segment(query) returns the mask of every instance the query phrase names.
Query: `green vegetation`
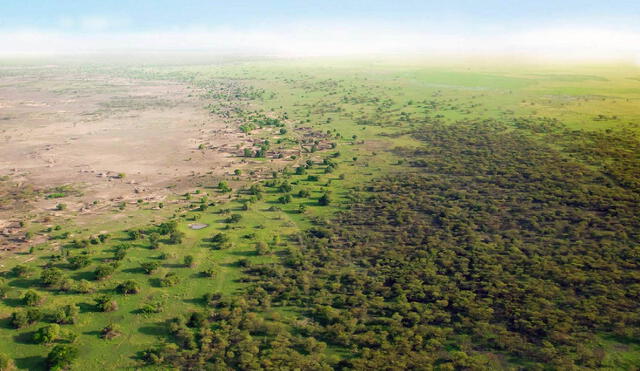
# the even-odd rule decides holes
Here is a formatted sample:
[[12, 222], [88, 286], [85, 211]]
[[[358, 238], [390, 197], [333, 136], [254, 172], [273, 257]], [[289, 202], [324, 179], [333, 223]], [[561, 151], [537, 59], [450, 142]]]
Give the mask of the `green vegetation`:
[[[81, 229], [68, 224], [50, 236], [66, 235], [38, 246], [29, 257], [18, 255], [3, 267], [1, 313], [7, 325], [0, 329], [0, 369], [65, 369], [253, 369], [355, 370], [634, 369], [640, 358], [640, 286], [638, 250], [640, 243], [640, 91], [630, 77], [638, 76], [637, 68], [578, 67], [569, 71], [550, 71], [527, 67], [429, 67], [421, 63], [402, 64], [328, 61], [321, 67], [309, 61], [256, 61], [230, 64], [100, 69], [106, 74], [142, 79], [169, 79], [188, 83], [212, 113], [252, 141], [234, 149], [242, 170], [232, 167], [226, 177], [204, 177], [197, 190], [182, 191], [156, 210], [139, 210], [139, 223], [102, 224]], [[32, 238], [48, 235], [34, 227]], [[207, 227], [192, 230], [192, 220]]]

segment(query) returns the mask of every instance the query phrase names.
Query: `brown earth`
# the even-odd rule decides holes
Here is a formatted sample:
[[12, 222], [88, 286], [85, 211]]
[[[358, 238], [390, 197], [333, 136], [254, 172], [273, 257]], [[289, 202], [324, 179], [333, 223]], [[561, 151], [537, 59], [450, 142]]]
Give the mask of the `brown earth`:
[[[109, 203], [139, 199], [160, 200], [170, 192], [176, 192], [194, 185], [189, 180], [205, 174], [212, 176], [231, 173], [241, 163], [235, 155], [237, 145], [243, 145], [248, 140], [238, 130], [208, 112], [198, 90], [181, 84], [165, 81], [146, 81], [97, 75], [83, 72], [62, 71], [51, 68], [0, 74], [0, 176], [8, 177], [12, 187], [28, 185], [42, 192], [41, 196], [30, 200], [31, 212], [53, 212], [56, 204], [62, 202], [68, 204], [68, 212], [86, 213], [100, 210], [92, 206], [95, 200], [103, 207]], [[54, 192], [51, 188], [69, 184], [79, 192], [72, 196], [61, 199], [46, 199], [43, 195]], [[21, 218], [13, 208], [0, 209], [0, 226]], [[170, 185], [176, 185], [170, 191], [166, 188]], [[201, 143], [205, 149], [199, 150]]]

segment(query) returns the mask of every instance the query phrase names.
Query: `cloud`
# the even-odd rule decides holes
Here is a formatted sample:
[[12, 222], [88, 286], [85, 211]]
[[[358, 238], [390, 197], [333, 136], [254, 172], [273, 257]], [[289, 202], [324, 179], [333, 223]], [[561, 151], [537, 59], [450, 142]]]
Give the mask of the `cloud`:
[[290, 24], [266, 28], [247, 29], [192, 27], [187, 28], [140, 32], [105, 32], [116, 27], [117, 23], [106, 19], [87, 17], [67, 21], [70, 27], [79, 27], [88, 32], [28, 30], [5, 31], [0, 39], [0, 54], [28, 53], [32, 54], [157, 51], [197, 51], [219, 53], [237, 53], [284, 56], [317, 56], [383, 54], [478, 55], [504, 55], [575, 60], [588, 59], [626, 59], [633, 60], [640, 57], [640, 32], [580, 26], [564, 26], [515, 31], [506, 30], [476, 33], [472, 30], [458, 31], [454, 28], [426, 29], [406, 28], [363, 23], [310, 23]]
[[58, 19], [58, 28], [72, 34], [75, 32], [91, 33], [111, 31], [121, 29], [127, 26], [131, 23], [129, 19], [125, 17], [118, 18], [96, 15], [84, 15], [82, 16], [63, 16]]

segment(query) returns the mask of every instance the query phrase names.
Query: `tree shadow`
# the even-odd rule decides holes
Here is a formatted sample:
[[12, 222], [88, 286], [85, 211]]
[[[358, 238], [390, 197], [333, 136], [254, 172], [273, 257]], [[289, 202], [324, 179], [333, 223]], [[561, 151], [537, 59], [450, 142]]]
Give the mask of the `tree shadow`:
[[33, 340], [34, 335], [37, 331], [31, 331], [27, 332], [23, 332], [13, 336], [13, 339], [15, 343], [22, 344], [28, 344], [32, 345], [35, 344]]
[[29, 357], [15, 358], [15, 364], [19, 369], [32, 370], [42, 370], [46, 369], [45, 361], [45, 357], [39, 356], [31, 356]]
[[146, 272], [140, 267], [133, 267], [135, 268], [131, 268], [123, 269], [122, 272], [124, 273], [139, 274], [143, 274]]
[[73, 279], [78, 281], [81, 280], [87, 280], [89, 281], [94, 279], [95, 277], [95, 273], [91, 271], [85, 271], [83, 272], [79, 272], [75, 273], [70, 277]]
[[82, 303], [77, 303], [77, 305], [79, 308], [80, 313], [84, 313], [97, 312], [96, 307], [94, 304], [92, 304], [81, 302]]
[[24, 288], [25, 289], [37, 286], [38, 279], [15, 279], [9, 283], [9, 286], [12, 287]]
[[230, 252], [231, 255], [247, 257], [259, 256], [258, 255], [256, 251], [239, 251], [235, 250]]
[[159, 322], [161, 323], [156, 323], [155, 325], [143, 326], [139, 328], [138, 329], [138, 333], [139, 332], [145, 335], [158, 336], [163, 336], [167, 334], [166, 327], [164, 322]]
[[19, 298], [6, 298], [2, 301], [4, 301], [5, 305], [10, 306], [8, 307], [16, 308], [24, 305], [23, 300]]
[[161, 279], [159, 278], [150, 278], [149, 281], [150, 286], [151, 286], [155, 288], [160, 288], [164, 287], [161, 285]]

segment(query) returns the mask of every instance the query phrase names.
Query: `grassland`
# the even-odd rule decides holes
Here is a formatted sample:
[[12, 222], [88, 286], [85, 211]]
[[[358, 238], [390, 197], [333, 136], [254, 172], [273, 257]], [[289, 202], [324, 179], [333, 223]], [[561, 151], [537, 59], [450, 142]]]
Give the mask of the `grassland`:
[[[229, 299], [248, 302], [229, 306], [254, 313], [279, 331], [250, 331], [262, 352], [273, 348], [272, 337], [285, 336], [299, 348], [296, 338], [313, 337], [327, 346], [300, 351], [308, 369], [371, 369], [377, 359], [369, 354], [368, 363], [357, 363], [366, 348], [347, 341], [331, 341], [326, 333], [309, 331], [302, 337], [302, 322], [322, 323], [322, 318], [299, 292], [255, 294], [277, 284], [251, 272], [261, 266], [289, 270], [291, 257], [312, 261], [324, 247], [309, 248], [306, 231], [323, 228], [340, 230], [334, 223], [373, 194], [381, 178], [415, 173], [414, 158], [405, 151], [423, 147], [438, 148], [435, 141], [426, 142], [419, 136], [420, 130], [431, 130], [435, 120], [445, 125], [490, 121], [506, 125], [498, 133], [515, 133], [549, 145], [541, 148], [570, 158], [569, 132], [607, 134], [623, 133], [634, 146], [640, 130], [640, 69], [632, 66], [504, 66], [497, 64], [454, 64], [444, 67], [425, 61], [400, 62], [386, 59], [377, 61], [318, 60], [229, 62], [211, 65], [65, 67], [65, 75], [78, 73], [136, 81], [168, 81], [188, 86], [193, 102], [243, 138], [237, 144], [229, 171], [200, 175], [178, 192], [169, 188], [160, 209], [157, 200], [135, 202], [80, 219], [75, 210], [63, 213], [34, 209], [19, 215], [20, 233], [29, 232], [31, 241], [1, 256], [5, 297], [0, 302], [0, 352], [11, 357], [19, 369], [44, 369], [51, 346], [32, 342], [34, 332], [51, 321], [48, 314], [63, 305], [76, 304], [80, 311], [74, 324], [61, 325], [78, 336], [70, 341], [62, 338], [53, 343], [71, 343], [80, 350], [72, 368], [80, 370], [182, 367], [201, 369], [203, 364], [181, 363], [175, 359], [150, 362], [147, 351], [162, 342], [171, 342], [176, 334], [165, 321], [177, 317], [188, 317], [207, 308], [202, 296], [216, 292]], [[470, 344], [460, 336], [434, 349], [432, 354], [448, 354], [432, 360], [437, 368], [511, 369], [540, 367], [546, 363], [538, 355]], [[626, 336], [594, 326], [589, 343], [604, 354], [596, 361], [570, 360], [575, 350], [557, 350], [561, 357], [549, 357], [548, 368], [572, 367], [630, 369], [637, 367], [640, 347], [633, 332]], [[293, 276], [309, 277], [311, 290], [350, 270], [375, 277], [376, 271], [363, 269], [360, 260], [341, 257], [347, 264], [327, 273], [317, 266], [300, 269]], [[21, 298], [31, 288], [45, 298], [38, 307], [46, 314], [42, 321], [17, 329], [12, 328], [10, 314], [26, 310]], [[160, 236], [160, 248], [152, 248], [148, 237], [157, 232], [159, 224], [176, 220], [180, 242], [171, 242], [168, 234]], [[603, 153], [588, 161], [582, 151], [573, 157], [584, 168], [597, 170], [620, 157]], [[126, 244], [126, 255], [107, 279], [95, 280], [96, 267], [113, 263], [117, 247]], [[43, 270], [56, 268], [71, 282], [43, 288], [39, 278]], [[97, 311], [94, 298], [102, 294], [111, 295], [119, 307], [111, 313]], [[230, 356], [225, 367], [244, 369], [270, 366]], [[128, 279], [139, 283], [139, 294], [118, 294], [117, 286]], [[99, 333], [110, 323], [118, 324], [122, 335], [106, 340]], [[639, 161], [637, 152], [624, 157], [629, 182]], [[87, 256], [88, 266], [72, 270], [68, 259], [72, 256]], [[148, 276], [140, 267], [143, 262], [158, 262], [160, 267]], [[178, 283], [167, 288], [160, 282], [169, 272], [178, 276]], [[329, 246], [337, 249], [324, 258], [331, 262], [344, 246], [330, 239]], [[160, 313], [143, 313], [140, 308], [149, 303], [159, 303]], [[223, 320], [210, 320], [213, 328], [237, 321], [228, 313]], [[220, 232], [229, 239], [221, 249], [211, 239]], [[0, 70], [0, 79], [12, 78], [20, 67]], [[81, 280], [88, 280], [91, 291], [83, 294], [76, 288]], [[407, 367], [404, 355], [388, 367], [399, 369]], [[80, 195], [62, 195], [51, 202], [70, 202]], [[213, 138], [197, 150], [205, 153], [217, 144]], [[388, 311], [375, 313], [381, 322], [394, 316]], [[13, 269], [17, 266], [27, 267], [29, 272], [19, 277]], [[637, 198], [635, 185], [619, 186]], [[626, 230], [633, 241], [638, 232], [633, 225]], [[332, 202], [324, 206], [320, 198], [327, 193]], [[215, 277], [206, 277], [201, 273], [211, 267]], [[185, 256], [193, 256], [193, 267], [184, 263]], [[207, 224], [203, 229], [193, 230], [189, 224]], [[638, 282], [627, 282], [629, 296]], [[100, 234], [110, 234], [104, 242], [94, 240]], [[206, 309], [220, 316], [221, 306]], [[30, 196], [45, 201], [47, 192]], [[231, 191], [218, 186], [221, 181], [229, 184]], [[254, 352], [257, 360], [272, 357]], [[333, 303], [337, 311], [350, 307]], [[229, 221], [231, 215], [240, 215], [238, 222]], [[267, 245], [266, 251], [257, 251], [258, 244]], [[471, 360], [460, 359], [463, 349]], [[252, 124], [243, 133], [241, 125]], [[381, 262], [394, 256], [380, 256]], [[251, 191], [252, 184], [263, 190]], [[394, 358], [393, 351], [382, 356]], [[249, 147], [251, 156], [241, 151]], [[139, 231], [133, 238], [129, 231]]]

